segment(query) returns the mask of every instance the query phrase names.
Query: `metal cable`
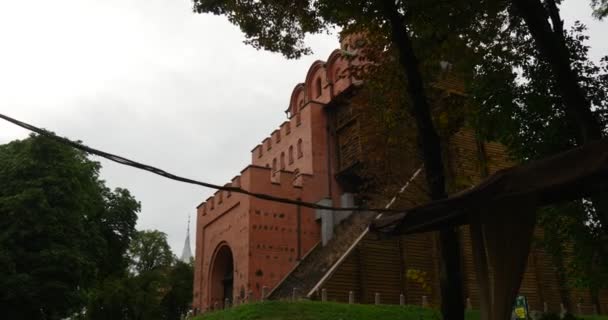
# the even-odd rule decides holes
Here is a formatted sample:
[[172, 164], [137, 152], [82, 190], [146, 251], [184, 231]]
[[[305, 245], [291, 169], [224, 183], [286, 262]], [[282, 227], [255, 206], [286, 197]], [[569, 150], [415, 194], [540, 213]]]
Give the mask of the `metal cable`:
[[342, 208], [327, 206], [303, 201], [280, 197], [262, 193], [257, 193], [246, 190], [239, 187], [227, 186], [222, 186], [209, 183], [175, 175], [161, 169], [106, 152], [87, 146], [80, 142], [74, 141], [67, 138], [58, 136], [51, 132], [2, 114], [0, 114], [0, 118], [5, 120], [18, 126], [58, 142], [90, 154], [93, 154], [117, 163], [153, 173], [172, 180], [219, 190], [243, 194], [264, 200], [300, 206], [315, 209], [338, 211], [359, 211], [390, 212], [394, 213], [406, 211], [386, 208], [360, 208], [356, 207]]

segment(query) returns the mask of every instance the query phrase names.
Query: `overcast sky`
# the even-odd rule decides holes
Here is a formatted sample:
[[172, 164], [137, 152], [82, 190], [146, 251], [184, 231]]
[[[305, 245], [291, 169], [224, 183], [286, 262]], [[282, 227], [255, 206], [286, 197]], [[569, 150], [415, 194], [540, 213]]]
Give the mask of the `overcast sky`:
[[[223, 18], [192, 13], [190, 0], [79, 0], [23, 1], [0, 0], [0, 112], [71, 138], [83, 140], [88, 145], [158, 167], [177, 174], [218, 184], [226, 183], [250, 162], [250, 150], [274, 130], [285, 118], [285, 113], [293, 86], [303, 81], [310, 64], [317, 59], [324, 60], [338, 44], [336, 35], [315, 36], [308, 40], [315, 53], [298, 61], [288, 60], [279, 55], [256, 50], [243, 44], [243, 34]], [[171, 247], [179, 255], [182, 249], [188, 214], [194, 216], [196, 206], [214, 191], [173, 181], [96, 158], [103, 164], [102, 177], [110, 187], [128, 188], [142, 204], [137, 229], [158, 229], [168, 234]], [[608, 23], [591, 20], [588, 0], [566, 0], [562, 12], [568, 26], [575, 18], [584, 21], [590, 28], [592, 56], [596, 60], [608, 53]], [[28, 133], [6, 122], [0, 122], [0, 144], [27, 137]]]

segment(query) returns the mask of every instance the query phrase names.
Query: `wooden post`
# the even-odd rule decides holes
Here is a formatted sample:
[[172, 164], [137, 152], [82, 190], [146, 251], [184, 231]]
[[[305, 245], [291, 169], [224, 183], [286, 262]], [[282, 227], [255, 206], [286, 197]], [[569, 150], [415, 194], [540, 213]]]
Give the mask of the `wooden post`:
[[252, 303], [253, 301], [253, 291], [251, 290], [248, 291], [247, 299], [247, 303]]
[[264, 301], [265, 301], [267, 296], [268, 288], [267, 286], [263, 286], [262, 289], [261, 299], [259, 300]]
[[327, 302], [327, 291], [324, 287], [321, 291], [321, 301], [323, 302]]
[[375, 293], [375, 304], [378, 305], [382, 302], [381, 301], [380, 293]]
[[224, 309], [226, 309], [230, 308], [230, 300], [227, 298], [225, 298], [224, 303]]
[[581, 303], [577, 303], [577, 313], [578, 315], [582, 315], [582, 307]]
[[466, 309], [468, 310], [472, 310], [472, 303], [470, 298], [468, 296], [466, 299]]
[[405, 304], [405, 295], [402, 293], [401, 292], [399, 299], [400, 302], [398, 303], [402, 306], [406, 305]]
[[563, 317], [567, 312], [567, 311], [563, 303], [560, 303], [560, 316]]
[[548, 313], [549, 311], [548, 304], [549, 303], [545, 302], [543, 304], [543, 311], [544, 313]]
[[422, 307], [426, 308], [427, 306], [428, 308], [428, 301], [427, 296], [422, 296]]
[[292, 302], [296, 302], [297, 300], [297, 289], [294, 287], [292, 290]]
[[354, 292], [353, 291], [349, 291], [348, 302], [350, 304], [354, 304], [355, 300]]
[[220, 310], [219, 309], [219, 304], [216, 300], [213, 305], [213, 307], [214, 311]]

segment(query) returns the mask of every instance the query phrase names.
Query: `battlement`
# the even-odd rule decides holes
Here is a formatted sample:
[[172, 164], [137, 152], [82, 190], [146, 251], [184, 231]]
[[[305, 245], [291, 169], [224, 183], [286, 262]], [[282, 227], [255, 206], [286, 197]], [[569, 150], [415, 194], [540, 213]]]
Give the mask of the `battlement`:
[[[225, 199], [227, 200], [232, 197], [232, 192], [219, 190], [214, 193], [213, 196], [208, 197], [205, 201], [201, 203], [196, 207], [202, 215], [206, 215], [207, 213], [216, 209], [216, 206], [223, 204]], [[228, 187], [241, 187], [241, 176], [237, 175], [232, 179], [230, 183], [227, 183], [223, 186]]]
[[[357, 81], [349, 75], [348, 71], [352, 61], [344, 54], [345, 50], [337, 49], [332, 52], [326, 62], [318, 60], [313, 63], [306, 74], [305, 82], [297, 84], [292, 91], [287, 112], [289, 120], [282, 123], [279, 128], [275, 130], [259, 144], [251, 150], [252, 154], [252, 159], [261, 158], [267, 152], [272, 150], [275, 145], [280, 144], [284, 137], [290, 134], [294, 130], [302, 124], [302, 110], [312, 103], [323, 105], [330, 103], [334, 98]], [[253, 159], [252, 164], [257, 163]]]
[[[280, 197], [289, 197], [294, 190], [298, 189], [302, 189], [308, 180], [312, 179], [312, 175], [300, 173], [299, 171], [278, 170], [273, 172], [270, 168], [252, 165], [250, 165], [241, 171], [241, 174], [234, 177], [230, 183], [225, 184], [225, 186], [240, 187], [252, 192], [262, 192], [270, 186], [279, 186], [280, 188], [277, 193], [272, 194]], [[246, 195], [238, 193], [235, 194], [229, 191], [223, 191], [219, 190], [196, 207], [203, 216], [213, 213], [222, 213], [231, 208], [245, 197]], [[240, 183], [245, 180], [246, 186]]]

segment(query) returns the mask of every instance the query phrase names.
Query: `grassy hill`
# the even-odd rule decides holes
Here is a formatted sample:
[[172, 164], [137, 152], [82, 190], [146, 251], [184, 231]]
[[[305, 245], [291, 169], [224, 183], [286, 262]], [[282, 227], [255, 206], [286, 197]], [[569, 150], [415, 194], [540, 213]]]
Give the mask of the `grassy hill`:
[[[414, 306], [378, 305], [368, 305], [356, 304], [352, 305], [328, 302], [326, 303], [306, 301], [294, 303], [274, 301], [248, 304], [222, 311], [209, 313], [195, 318], [197, 320], [390, 320], [394, 319], [403, 320], [440, 320], [440, 315], [436, 310]], [[479, 315], [476, 311], [467, 312], [467, 320], [479, 320]], [[583, 320], [608, 320], [606, 316], [584, 317]]]
[[352, 305], [326, 302], [328, 303], [304, 301], [296, 303], [292, 303], [275, 301], [268, 301], [268, 302], [249, 304], [236, 307], [228, 310], [215, 312], [210, 313], [194, 319], [201, 320], [319, 320], [385, 320], [396, 319], [405, 320], [440, 319], [439, 313], [434, 310], [413, 306], [402, 307], [393, 305], [379, 305], [381, 306], [356, 304]]

